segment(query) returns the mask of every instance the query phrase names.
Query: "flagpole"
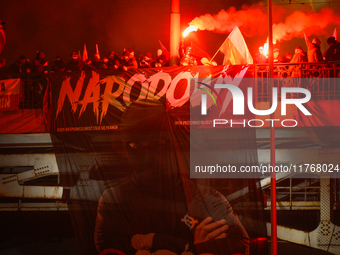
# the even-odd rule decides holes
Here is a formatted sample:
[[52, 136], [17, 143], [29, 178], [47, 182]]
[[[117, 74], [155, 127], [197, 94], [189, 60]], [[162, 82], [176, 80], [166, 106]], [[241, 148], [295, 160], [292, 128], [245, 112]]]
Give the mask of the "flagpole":
[[[274, 170], [271, 173], [271, 255], [277, 255], [277, 218], [276, 197], [276, 175]], [[273, 62], [273, 42], [272, 19], [272, 0], [268, 0], [268, 11], [269, 45], [269, 95], [270, 105], [272, 105], [272, 94], [274, 73], [273, 71], [274, 67]], [[270, 158], [272, 169], [275, 169], [275, 125], [273, 122], [270, 128]], [[270, 116], [271, 119], [274, 119], [274, 112]]]
[[210, 62], [212, 61], [219, 51], [222, 46], [228, 38], [228, 36], [218, 49], [214, 55], [211, 59]]
[[171, 0], [171, 4], [170, 23], [170, 58], [169, 62], [170, 66], [174, 66], [176, 65], [179, 54], [181, 36], [180, 33], [180, 0]]

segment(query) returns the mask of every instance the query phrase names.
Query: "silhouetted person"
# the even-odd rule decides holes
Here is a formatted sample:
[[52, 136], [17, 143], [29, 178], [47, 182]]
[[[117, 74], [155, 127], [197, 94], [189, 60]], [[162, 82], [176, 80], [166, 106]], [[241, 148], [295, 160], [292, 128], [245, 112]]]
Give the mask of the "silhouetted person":
[[329, 47], [325, 53], [325, 61], [340, 61], [340, 43], [335, 39], [336, 38], [332, 36], [327, 39], [327, 44], [328, 42]]
[[65, 71], [66, 65], [64, 61], [59, 54], [56, 56], [56, 60], [50, 63], [51, 69], [51, 71]]
[[[208, 253], [217, 254], [247, 254], [248, 250], [249, 239], [247, 234], [226, 198], [221, 194], [212, 188], [198, 185], [187, 179], [183, 178], [179, 168], [180, 161], [177, 154], [183, 153], [179, 148], [184, 141], [182, 136], [178, 141], [173, 132], [175, 116], [171, 116], [161, 102], [147, 100], [133, 102], [126, 110], [123, 115], [120, 126], [121, 137], [125, 147], [127, 157], [133, 170], [132, 178], [125, 183], [105, 190], [100, 199], [98, 206], [95, 233], [95, 242], [98, 252], [111, 249], [122, 252], [128, 255], [133, 254], [144, 249], [148, 249], [145, 254], [157, 253], [155, 254], [165, 254], [164, 250], [178, 254], [188, 251], [198, 254]], [[186, 138], [189, 139], [190, 134], [186, 133]]]
[[310, 44], [310, 41], [307, 42], [307, 46], [308, 50], [307, 52], [308, 58], [308, 62], [321, 62], [323, 61], [323, 57], [320, 48], [321, 42], [318, 38], [314, 38]]

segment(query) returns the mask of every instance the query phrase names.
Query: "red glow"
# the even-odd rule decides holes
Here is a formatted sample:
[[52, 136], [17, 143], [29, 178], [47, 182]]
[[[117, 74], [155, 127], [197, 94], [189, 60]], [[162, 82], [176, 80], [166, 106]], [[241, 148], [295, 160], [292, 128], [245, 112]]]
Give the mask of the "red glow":
[[[267, 41], [264, 45], [259, 47], [259, 50], [261, 53], [262, 54], [267, 57], [268, 57], [269, 46], [268, 39]], [[276, 44], [276, 40], [274, 38], [273, 42], [274, 46]]]
[[183, 33], [183, 37], [186, 37], [189, 33], [193, 31], [197, 31], [198, 29], [196, 26], [190, 25], [188, 28], [187, 27]]
[[268, 238], [262, 237], [260, 238], [256, 238], [255, 241], [263, 241], [268, 240]]

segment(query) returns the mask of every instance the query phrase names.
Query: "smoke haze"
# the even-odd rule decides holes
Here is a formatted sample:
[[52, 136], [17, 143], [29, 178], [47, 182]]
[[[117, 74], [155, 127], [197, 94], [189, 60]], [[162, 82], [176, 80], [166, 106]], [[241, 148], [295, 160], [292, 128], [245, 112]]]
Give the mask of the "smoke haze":
[[[33, 60], [37, 51], [43, 51], [46, 55], [46, 61], [54, 61], [57, 54], [61, 55], [65, 61], [69, 61], [72, 51], [81, 51], [86, 43], [89, 58], [93, 58], [96, 43], [102, 57], [107, 56], [109, 51], [114, 50], [120, 55], [124, 48], [133, 48], [138, 56], [150, 51], [154, 57], [159, 46], [158, 39], [169, 49], [170, 5], [170, 0], [159, 1], [149, 0], [120, 0], [75, 0], [71, 1], [65, 0], [52, 1], [40, 0], [29, 1], [15, 0], [1, 0], [0, 20], [6, 22], [5, 28], [6, 42], [0, 58], [5, 58], [8, 64], [12, 63], [22, 54]], [[212, 56], [223, 42], [230, 31], [237, 25], [244, 36], [252, 54], [264, 43], [268, 35], [267, 8], [263, 3], [253, 4], [256, 1], [194, 0], [181, 0], [181, 32], [185, 29], [189, 23], [195, 23], [200, 30], [189, 34], [185, 41], [188, 45], [192, 40]], [[307, 36], [319, 36], [323, 47], [327, 47], [326, 40], [333, 33], [335, 26], [339, 25], [339, 19], [333, 10], [339, 9], [332, 3], [329, 8], [322, 9], [312, 13], [312, 9], [307, 5], [287, 5], [288, 0], [274, 0], [284, 6], [274, 6], [274, 34], [282, 40], [279, 46], [282, 51], [291, 51], [298, 45], [304, 46], [303, 35], [302, 31], [306, 32]], [[251, 4], [241, 6], [247, 2]]]
[[[275, 5], [273, 13], [275, 14], [273, 28], [273, 38], [279, 41], [285, 40], [289, 40], [295, 37], [303, 38], [303, 32], [305, 32], [307, 36], [313, 35], [318, 36], [322, 35], [328, 37], [334, 27], [340, 25], [340, 17], [334, 13], [333, 9], [327, 8], [323, 8], [317, 12], [309, 12], [295, 11], [289, 14], [291, 7], [283, 8]], [[230, 33], [234, 27], [238, 26], [246, 37], [252, 37], [264, 35], [268, 34], [268, 24], [267, 7], [262, 3], [249, 6], [245, 4], [241, 10], [236, 10], [235, 6], [225, 10], [223, 9], [215, 15], [207, 14], [197, 17], [188, 24], [196, 26], [201, 30], [207, 30], [219, 33]], [[275, 21], [284, 20], [284, 22], [279, 22], [275, 23]]]

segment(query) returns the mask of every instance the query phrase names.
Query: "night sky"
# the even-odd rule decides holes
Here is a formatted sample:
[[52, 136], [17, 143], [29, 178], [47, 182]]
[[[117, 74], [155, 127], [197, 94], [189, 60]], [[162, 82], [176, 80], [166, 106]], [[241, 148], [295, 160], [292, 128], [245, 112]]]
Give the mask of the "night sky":
[[[114, 50], [121, 55], [124, 48], [133, 48], [138, 56], [150, 51], [154, 57], [159, 46], [158, 39], [169, 49], [170, 0], [95, 0], [36, 0], [32, 1], [14, 0], [1, 0], [0, 15], [0, 20], [6, 22], [5, 29], [6, 43], [0, 58], [5, 58], [8, 64], [13, 63], [20, 55], [24, 54], [32, 61], [35, 57], [37, 51], [45, 52], [47, 61], [54, 61], [56, 54], [61, 54], [64, 60], [68, 61], [73, 51], [83, 51], [83, 45], [86, 44], [89, 57], [93, 58], [95, 51], [95, 46], [97, 42], [102, 57], [107, 56], [109, 51]], [[194, 18], [209, 13], [216, 14], [222, 9], [227, 9], [233, 5], [238, 11], [244, 3], [251, 5], [260, 1], [186, 0], [181, 0], [181, 30], [183, 31]], [[209, 31], [192, 32], [185, 40], [186, 44], [193, 41], [206, 50], [210, 55], [214, 54], [228, 35]], [[262, 33], [245, 39], [252, 54], [266, 40], [267, 27], [265, 26]], [[294, 1], [288, 6], [289, 0], [276, 0], [277, 3], [291, 12], [295, 10], [310, 11], [311, 5], [302, 5]], [[282, 42], [280, 46], [284, 50], [293, 52], [293, 50], [302, 39], [295, 39]], [[274, 17], [277, 21], [284, 20], [284, 15], [279, 14]], [[325, 4], [338, 13], [336, 3], [329, 5]], [[325, 36], [319, 39], [325, 44], [327, 37]], [[327, 33], [334, 31], [334, 26], [327, 29]], [[326, 50], [328, 45], [322, 45], [322, 50]], [[316, 10], [322, 6], [315, 4]], [[312, 2], [308, 0], [304, 2]]]

